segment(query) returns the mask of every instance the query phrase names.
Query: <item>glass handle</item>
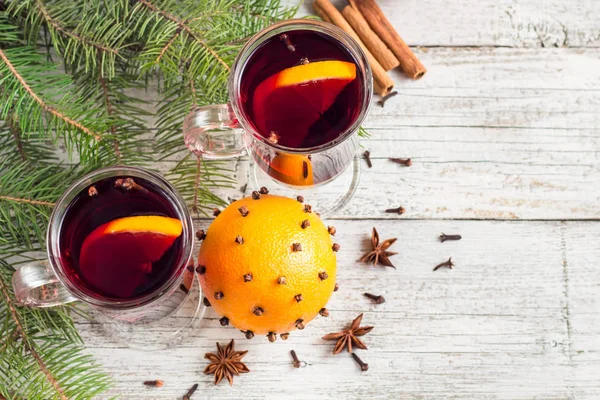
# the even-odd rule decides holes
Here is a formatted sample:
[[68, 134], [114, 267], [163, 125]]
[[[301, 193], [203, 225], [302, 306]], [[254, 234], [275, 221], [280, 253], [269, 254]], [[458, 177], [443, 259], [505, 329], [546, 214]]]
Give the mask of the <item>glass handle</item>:
[[222, 104], [194, 108], [185, 118], [183, 126], [184, 141], [186, 145], [193, 153], [208, 159], [224, 159], [242, 156], [247, 154], [244, 141], [245, 131], [241, 128], [235, 115], [229, 104]]
[[12, 278], [12, 283], [15, 296], [18, 304], [27, 306], [38, 307], [49, 307], [61, 305], [78, 300], [71, 295], [54, 274], [48, 260], [32, 262], [23, 266], [15, 272]]

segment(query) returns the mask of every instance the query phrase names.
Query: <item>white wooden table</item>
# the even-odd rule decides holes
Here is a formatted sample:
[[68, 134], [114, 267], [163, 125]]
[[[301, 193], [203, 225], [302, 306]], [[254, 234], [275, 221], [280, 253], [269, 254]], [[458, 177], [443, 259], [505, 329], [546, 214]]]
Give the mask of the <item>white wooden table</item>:
[[[352, 202], [334, 218], [341, 250], [338, 263], [340, 290], [331, 298], [329, 318], [319, 318], [285, 342], [268, 343], [265, 337], [247, 341], [235, 328], [222, 328], [211, 310], [201, 328], [181, 346], [160, 352], [144, 352], [121, 347], [100, 334], [97, 324], [81, 323], [81, 332], [90, 350], [114, 378], [114, 394], [129, 399], [179, 399], [194, 382], [201, 385], [194, 398], [252, 399], [256, 398], [349, 399], [453, 398], [470, 399], [600, 399], [600, 47], [600, 0], [379, 0], [381, 6], [430, 71], [419, 81], [406, 80], [399, 71], [392, 74], [400, 94], [381, 108], [375, 104], [365, 126], [373, 137], [362, 144], [372, 152], [373, 168], [363, 168], [362, 182]], [[203, 375], [205, 353], [234, 337], [239, 348], [250, 350], [244, 360], [252, 372], [235, 379], [235, 385], [212, 385], [212, 376]], [[362, 373], [347, 353], [331, 356], [332, 344], [319, 339], [323, 334], [338, 330], [363, 311], [365, 323], [376, 327], [364, 340], [370, 349], [359, 353], [371, 368]], [[383, 238], [398, 237], [394, 260], [398, 270], [371, 267], [356, 261], [367, 247], [371, 227], [376, 226]], [[366, 291], [386, 296], [387, 303], [375, 306], [361, 295]], [[411, 157], [414, 163], [409, 169], [388, 162], [387, 157]], [[439, 243], [439, 233], [461, 233], [463, 241]], [[294, 348], [307, 367], [293, 369], [289, 352]], [[452, 256], [456, 268], [432, 271], [432, 267]], [[142, 380], [164, 379], [163, 388], [144, 388]], [[384, 209], [403, 205], [408, 211], [402, 216], [383, 213]], [[244, 186], [247, 161], [239, 162], [239, 187]], [[300, 13], [310, 13], [310, 6], [304, 5]], [[209, 219], [198, 223], [207, 227]]]

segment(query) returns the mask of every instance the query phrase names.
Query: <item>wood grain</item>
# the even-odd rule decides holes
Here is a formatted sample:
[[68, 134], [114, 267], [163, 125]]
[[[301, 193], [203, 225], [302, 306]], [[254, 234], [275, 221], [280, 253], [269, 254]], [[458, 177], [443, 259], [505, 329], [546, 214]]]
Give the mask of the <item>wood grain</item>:
[[[392, 22], [405, 41], [411, 46], [440, 47], [487, 46], [548, 48], [555, 47], [600, 47], [600, 28], [598, 17], [600, 13], [600, 2], [592, 0], [576, 0], [572, 1], [554, 0], [458, 0], [452, 1], [434, 0], [376, 0], [384, 13]], [[347, 4], [347, 0], [334, 0], [334, 4], [340, 9]], [[301, 14], [311, 14], [309, 7], [303, 5], [300, 9]], [[298, 4], [291, 0], [290, 4]]]
[[[318, 318], [301, 331], [293, 332], [289, 340], [270, 344], [263, 336], [247, 341], [238, 330], [220, 327], [217, 316], [211, 311], [200, 330], [176, 348], [152, 353], [117, 347], [101, 334], [97, 325], [79, 325], [90, 350], [113, 374], [116, 386], [113, 394], [121, 393], [125, 398], [171, 399], [180, 396], [194, 383], [200, 383], [199, 398], [365, 398], [411, 398], [420, 397], [452, 399], [494, 398], [527, 399], [595, 398], [600, 392], [596, 376], [600, 347], [600, 296], [598, 271], [589, 264], [600, 257], [600, 246], [594, 236], [600, 235], [600, 223], [574, 222], [407, 221], [335, 221], [342, 250], [339, 254], [339, 289], [328, 305], [330, 318]], [[206, 364], [203, 354], [212, 350], [216, 341], [224, 342], [235, 337], [238, 348], [250, 350], [245, 359], [252, 373], [237, 378], [233, 388], [223, 385], [216, 387], [202, 371]], [[361, 312], [365, 312], [364, 323], [376, 326], [364, 339], [369, 349], [358, 353], [371, 366], [368, 372], [362, 374], [347, 353], [331, 356], [332, 344], [319, 339], [323, 334], [339, 329]], [[382, 238], [399, 237], [392, 249], [400, 253], [393, 258], [398, 270], [378, 268], [356, 262], [367, 245], [372, 225], [377, 226]], [[386, 303], [376, 306], [362, 296], [364, 291], [385, 295]], [[462, 241], [440, 243], [437, 238], [440, 232], [463, 234]], [[159, 390], [144, 388], [141, 382], [146, 379], [163, 379], [166, 385]], [[300, 359], [307, 362], [307, 368], [293, 369], [289, 349], [295, 349]], [[455, 262], [455, 269], [432, 271], [432, 267], [451, 256]], [[210, 221], [200, 221], [199, 226], [205, 227]]]

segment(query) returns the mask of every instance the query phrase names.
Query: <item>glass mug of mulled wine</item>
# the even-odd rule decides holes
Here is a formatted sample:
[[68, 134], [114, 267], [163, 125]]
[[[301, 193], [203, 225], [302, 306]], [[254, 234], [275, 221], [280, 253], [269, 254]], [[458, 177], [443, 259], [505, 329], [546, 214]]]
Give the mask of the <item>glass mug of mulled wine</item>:
[[[112, 335], [130, 345], [171, 345], [178, 339], [184, 328], [189, 327], [199, 311], [199, 288], [194, 282], [192, 253], [193, 247], [193, 224], [185, 202], [173, 187], [160, 175], [141, 168], [117, 166], [97, 170], [88, 174], [73, 184], [57, 202], [50, 217], [47, 235], [47, 260], [23, 265], [13, 276], [13, 286], [16, 299], [22, 305], [36, 307], [51, 307], [78, 300], [91, 306], [93, 317]], [[184, 303], [188, 303], [187, 318], [174, 316]], [[189, 288], [198, 293], [190, 300]], [[155, 327], [160, 322], [162, 329]]]
[[[254, 163], [254, 174], [251, 185], [256, 187], [279, 185], [274, 192], [285, 195], [298, 194], [299, 189], [309, 196], [314, 208], [322, 214], [329, 215], [344, 205], [354, 192], [358, 183], [359, 165], [357, 157], [358, 131], [369, 110], [372, 94], [372, 79], [370, 67], [363, 51], [353, 39], [334, 25], [312, 20], [291, 20], [273, 25], [255, 35], [241, 50], [232, 67], [228, 85], [229, 103], [194, 108], [184, 120], [183, 131], [185, 143], [195, 154], [208, 159], [219, 159], [250, 155]], [[336, 185], [324, 185], [334, 180]]]

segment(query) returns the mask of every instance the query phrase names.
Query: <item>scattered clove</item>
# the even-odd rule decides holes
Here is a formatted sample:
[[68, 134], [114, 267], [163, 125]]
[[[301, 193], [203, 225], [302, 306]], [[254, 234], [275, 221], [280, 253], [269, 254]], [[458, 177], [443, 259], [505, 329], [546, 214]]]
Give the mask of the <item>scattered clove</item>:
[[440, 241], [443, 242], [447, 240], [455, 240], [453, 241], [461, 240], [462, 238], [462, 236], [458, 234], [454, 235], [447, 235], [443, 233], [440, 236]]
[[160, 380], [151, 380], [149, 381], [145, 381], [142, 383], [146, 386], [153, 387], [160, 387], [164, 386], [164, 381]]
[[198, 388], [198, 384], [194, 384], [183, 397], [182, 400], [190, 400], [191, 398], [191, 397], [197, 389]]
[[98, 191], [95, 186], [90, 186], [88, 190], [88, 196], [93, 197], [98, 195]]
[[397, 91], [393, 91], [388, 94], [380, 99], [377, 103], [383, 108], [385, 103], [391, 98], [397, 95], [398, 93]]
[[395, 163], [409, 167], [412, 165], [412, 160], [409, 158], [404, 159], [402, 158], [389, 158], [389, 160]]
[[405, 213], [405, 208], [401, 206], [398, 206], [400, 207], [387, 209], [384, 211], [387, 213], [396, 213], [401, 215]]
[[378, 304], [380, 304], [385, 303], [385, 299], [383, 296], [379, 295], [375, 295], [368, 293], [364, 293], [363, 295], [373, 300]]
[[363, 153], [363, 156], [367, 164], [368, 168], [372, 168], [372, 163], [370, 157], [370, 150], [369, 152], [368, 150]]
[[198, 230], [196, 233], [196, 237], [198, 240], [202, 240], [206, 239], [206, 234], [204, 230]]
[[368, 364], [363, 362], [358, 356], [356, 353], [351, 353], [351, 354], [353, 358], [358, 364], [363, 372], [368, 370], [369, 368]]
[[301, 364], [300, 360], [299, 360], [295, 351], [296, 350], [291, 350], [290, 352], [293, 359], [293, 364], [294, 368], [300, 368]]
[[452, 269], [452, 268], [454, 265], [451, 260], [451, 256], [448, 260], [442, 263], [441, 263], [434, 267], [433, 271], [435, 271], [440, 268], [445, 267]]

